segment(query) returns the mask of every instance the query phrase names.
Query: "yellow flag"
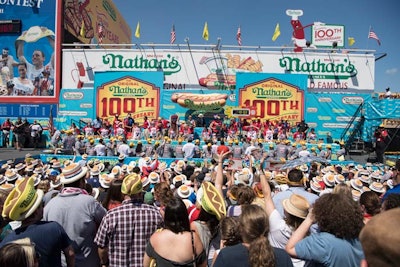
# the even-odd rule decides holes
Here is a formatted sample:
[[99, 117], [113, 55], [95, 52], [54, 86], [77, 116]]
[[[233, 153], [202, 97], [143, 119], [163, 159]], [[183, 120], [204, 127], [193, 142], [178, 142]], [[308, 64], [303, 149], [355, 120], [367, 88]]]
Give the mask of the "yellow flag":
[[280, 29], [279, 23], [278, 22], [275, 28], [275, 30], [272, 37], [272, 41], [275, 41], [280, 35], [281, 34]]
[[355, 41], [356, 40], [352, 37], [348, 37], [348, 45], [350, 46], [354, 45]]
[[135, 33], [135, 37], [138, 38], [140, 38], [140, 24], [138, 21]]
[[202, 38], [207, 41], [209, 40], [209, 35], [207, 22], [206, 21], [204, 27], [203, 31]]
[[81, 37], [85, 37], [85, 25], [83, 19], [82, 22], [80, 31], [80, 35]]

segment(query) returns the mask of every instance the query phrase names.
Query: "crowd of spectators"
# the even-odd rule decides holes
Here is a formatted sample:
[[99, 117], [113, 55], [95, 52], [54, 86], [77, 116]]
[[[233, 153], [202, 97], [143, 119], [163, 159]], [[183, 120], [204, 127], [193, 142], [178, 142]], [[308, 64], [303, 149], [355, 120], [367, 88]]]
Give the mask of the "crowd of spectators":
[[[177, 159], [168, 164], [156, 156], [142, 156], [137, 160], [131, 160], [120, 153], [116, 165], [85, 155], [60, 161], [55, 157], [46, 163], [27, 155], [24, 161], [18, 163], [9, 161], [1, 167], [0, 182], [0, 207], [2, 211], [0, 253], [0, 262], [8, 262], [15, 252], [41, 266], [151, 266], [155, 263], [159, 266], [304, 266], [311, 264], [319, 266], [368, 266], [398, 266], [400, 254], [395, 248], [398, 240], [400, 197], [400, 160], [395, 166], [346, 164], [341, 166], [314, 162], [282, 170], [270, 169], [263, 164], [268, 160], [266, 153], [257, 161], [252, 148], [248, 158], [249, 166], [233, 169], [229, 167], [234, 152], [227, 146], [220, 144], [210, 160], [199, 163], [183, 158]], [[14, 241], [29, 238], [28, 244], [34, 244], [34, 253], [28, 257]], [[381, 236], [385, 236], [385, 242], [380, 242]]]

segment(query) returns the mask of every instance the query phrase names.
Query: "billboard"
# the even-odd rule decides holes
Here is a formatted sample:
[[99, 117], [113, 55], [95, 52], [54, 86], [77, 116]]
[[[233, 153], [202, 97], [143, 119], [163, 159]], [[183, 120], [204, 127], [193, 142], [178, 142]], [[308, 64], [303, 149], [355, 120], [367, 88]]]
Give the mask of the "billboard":
[[112, 0], [86, 0], [82, 1], [74, 0], [64, 0], [64, 28], [78, 39], [85, 44], [131, 44], [132, 33], [130, 28], [115, 6]]
[[60, 1], [0, 1], [0, 11], [2, 20], [16, 21], [20, 20], [21, 32], [15, 31], [3, 32], [0, 41], [0, 48], [2, 52], [0, 83], [0, 103], [58, 103], [59, 77], [59, 65], [60, 37], [60, 22], [57, 18], [61, 10], [59, 5]]
[[95, 110], [96, 116], [109, 119], [111, 122], [117, 114], [120, 118], [124, 118], [130, 113], [136, 122], [142, 123], [146, 116], [150, 121], [158, 118], [160, 109], [160, 95], [162, 86], [163, 74], [160, 72], [102, 72], [96, 73], [95, 82], [96, 92], [94, 101], [96, 104]]
[[338, 48], [344, 47], [344, 43], [345, 29], [344, 25], [336, 25], [318, 24], [314, 24], [312, 27], [312, 36], [311, 40], [312, 44], [316, 46], [317, 47], [332, 47], [333, 43], [336, 42]]
[[84, 87], [93, 88], [94, 74], [98, 71], [146, 71], [150, 72], [159, 71], [164, 72], [164, 89], [175, 90], [220, 90], [229, 91], [236, 88], [236, 74], [241, 72], [252, 73], [297, 74], [304, 74], [308, 76], [307, 87], [310, 92], [362, 92], [371, 93], [374, 89], [375, 58], [373, 54], [348, 54], [320, 52], [308, 52], [298, 53], [287, 51], [218, 50], [160, 49], [142, 47], [138, 49], [125, 50], [99, 49], [79, 50], [69, 49], [63, 51], [63, 88], [79, 88]]

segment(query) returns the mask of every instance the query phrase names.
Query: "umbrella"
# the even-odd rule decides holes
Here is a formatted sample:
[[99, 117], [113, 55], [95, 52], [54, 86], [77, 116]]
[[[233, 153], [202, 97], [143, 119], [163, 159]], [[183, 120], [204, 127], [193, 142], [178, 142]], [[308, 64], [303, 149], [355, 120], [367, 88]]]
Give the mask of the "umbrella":
[[320, 157], [312, 155], [307, 155], [309, 156], [304, 156], [293, 160], [289, 160], [279, 169], [281, 170], [288, 169], [292, 169], [296, 167], [300, 166], [304, 164], [308, 164], [314, 162], [324, 163], [328, 163], [329, 162], [327, 159]]

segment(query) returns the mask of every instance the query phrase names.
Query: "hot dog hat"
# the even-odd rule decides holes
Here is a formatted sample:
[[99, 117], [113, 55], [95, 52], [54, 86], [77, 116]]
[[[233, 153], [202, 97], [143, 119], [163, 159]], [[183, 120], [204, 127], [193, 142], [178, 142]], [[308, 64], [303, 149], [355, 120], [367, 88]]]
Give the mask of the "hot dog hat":
[[201, 199], [201, 205], [203, 209], [207, 212], [216, 216], [218, 220], [220, 220], [224, 217], [226, 216], [226, 208], [224, 200], [222, 196], [211, 182], [203, 182], [201, 187], [203, 191], [203, 195]]
[[9, 194], [4, 204], [2, 215], [4, 218], [8, 218], [15, 221], [20, 221], [24, 220], [33, 214], [42, 202], [43, 194], [43, 190], [36, 190], [34, 186], [34, 179], [32, 177], [24, 179], [17, 185], [14, 188]]

